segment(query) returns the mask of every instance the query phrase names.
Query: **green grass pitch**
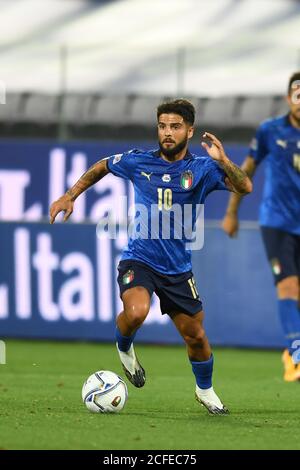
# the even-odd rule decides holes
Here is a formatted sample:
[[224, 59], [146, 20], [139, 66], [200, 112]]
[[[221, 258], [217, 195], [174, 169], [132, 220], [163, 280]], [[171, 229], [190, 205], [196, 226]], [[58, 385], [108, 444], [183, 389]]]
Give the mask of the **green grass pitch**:
[[81, 387], [87, 376], [97, 370], [106, 369], [123, 375], [114, 345], [97, 344], [7, 340], [6, 344], [7, 350], [7, 365], [0, 365], [0, 449], [134, 449], [156, 450], [167, 449], [300, 449], [300, 383], [283, 383], [279, 352], [271, 352], [227, 349], [215, 349], [214, 388], [232, 412], [229, 416], [211, 416], [194, 400], [194, 378], [183, 346], [163, 346], [137, 345], [136, 349], [147, 374], [147, 381], [144, 388], [138, 390], [128, 383], [129, 397], [126, 407], [119, 415], [90, 414], [81, 401]]

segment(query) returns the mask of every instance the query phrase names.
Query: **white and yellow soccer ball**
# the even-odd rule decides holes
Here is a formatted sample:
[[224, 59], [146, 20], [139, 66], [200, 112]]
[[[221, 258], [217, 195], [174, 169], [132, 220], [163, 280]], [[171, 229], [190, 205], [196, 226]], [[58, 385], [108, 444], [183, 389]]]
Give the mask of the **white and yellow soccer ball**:
[[89, 411], [96, 413], [119, 413], [124, 407], [128, 397], [128, 393], [126, 384], [123, 379], [113, 372], [101, 370], [103, 371], [98, 371], [89, 376], [83, 385], [82, 390], [82, 399]]

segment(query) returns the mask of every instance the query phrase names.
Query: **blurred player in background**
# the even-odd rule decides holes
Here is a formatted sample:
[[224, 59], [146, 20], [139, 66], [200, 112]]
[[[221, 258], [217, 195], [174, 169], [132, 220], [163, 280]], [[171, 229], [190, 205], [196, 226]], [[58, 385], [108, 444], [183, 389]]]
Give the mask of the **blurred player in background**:
[[[251, 144], [250, 151], [242, 166], [243, 170], [252, 178], [258, 166], [262, 160], [266, 160], [265, 184], [259, 220], [266, 253], [272, 269], [277, 290], [279, 313], [282, 326], [288, 347], [284, 352], [282, 357], [284, 365], [284, 381], [290, 381], [300, 380], [300, 366], [292, 356], [296, 349], [294, 341], [298, 340], [300, 346], [300, 312], [299, 308], [300, 286], [300, 72], [295, 72], [289, 80], [287, 101], [289, 106], [289, 111], [287, 115], [265, 121], [258, 127], [256, 135]], [[232, 193], [222, 225], [224, 230], [231, 237], [238, 233], [238, 209], [243, 196]]]
[[[159, 149], [155, 151], [134, 150], [99, 161], [89, 169], [69, 191], [50, 207], [51, 224], [59, 212], [64, 211], [66, 221], [72, 212], [75, 199], [84, 191], [110, 172], [115, 175], [133, 181], [135, 193], [135, 204], [143, 205], [147, 210], [147, 220], [143, 220], [142, 225], [147, 226], [147, 237], [130, 237], [118, 267], [119, 274], [118, 281], [124, 308], [117, 318], [116, 338], [118, 352], [127, 377], [135, 387], [142, 387], [145, 383], [145, 373], [136, 356], [133, 345], [135, 334], [149, 313], [151, 297], [154, 291], [160, 299], [161, 314], [168, 314], [186, 343], [188, 355], [196, 381], [196, 399], [213, 414], [224, 414], [228, 411], [216, 394], [212, 386], [213, 358], [210, 346], [203, 327], [204, 314], [191, 269], [191, 251], [186, 248], [187, 237], [176, 238], [174, 227], [179, 225], [183, 235], [188, 222], [195, 224], [196, 214], [196, 204], [202, 204], [209, 193], [219, 189], [235, 191], [242, 195], [252, 191], [252, 183], [245, 173], [228, 159], [220, 142], [214, 135], [207, 133], [203, 135], [211, 143], [201, 142], [209, 156], [200, 157], [189, 153], [188, 142], [194, 132], [195, 109], [191, 103], [185, 100], [176, 100], [159, 106], [157, 112]], [[152, 237], [150, 232], [152, 212], [152, 207], [157, 207], [161, 215], [169, 211], [172, 220], [170, 237]], [[189, 203], [192, 207], [192, 215], [188, 221], [176, 216], [175, 205], [184, 208]]]

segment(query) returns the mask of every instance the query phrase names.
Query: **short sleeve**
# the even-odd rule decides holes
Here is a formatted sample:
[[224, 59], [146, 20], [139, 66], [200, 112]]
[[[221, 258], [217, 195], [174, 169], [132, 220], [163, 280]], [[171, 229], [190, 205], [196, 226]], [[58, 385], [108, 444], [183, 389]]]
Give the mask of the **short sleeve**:
[[130, 180], [133, 178], [134, 170], [136, 163], [135, 157], [136, 153], [135, 150], [130, 150], [130, 151], [118, 154], [113, 155], [107, 158], [107, 166], [109, 171], [116, 176], [126, 179]]
[[250, 144], [249, 156], [251, 156], [258, 165], [268, 154], [267, 137], [267, 127], [263, 122], [258, 128], [255, 135]]

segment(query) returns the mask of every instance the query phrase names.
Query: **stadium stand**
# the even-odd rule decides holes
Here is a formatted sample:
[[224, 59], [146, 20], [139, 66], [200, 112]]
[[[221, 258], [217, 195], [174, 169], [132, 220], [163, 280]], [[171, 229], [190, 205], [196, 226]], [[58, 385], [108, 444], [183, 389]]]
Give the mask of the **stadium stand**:
[[286, 98], [282, 96], [274, 96], [274, 106], [273, 113], [275, 116], [285, 114], [288, 112], [288, 108], [286, 100]]
[[155, 110], [160, 103], [163, 102], [166, 98], [162, 96], [135, 96], [131, 101], [130, 111], [127, 122], [133, 125], [137, 125], [152, 126], [156, 124], [156, 117]]
[[232, 126], [236, 123], [238, 107], [239, 99], [233, 96], [226, 96], [224, 97], [214, 98], [210, 98], [202, 99], [198, 104], [196, 124], [201, 125], [210, 125], [222, 127], [228, 123]]
[[[239, 140], [248, 140], [259, 122], [268, 117], [284, 113], [286, 109], [283, 96], [287, 75], [299, 67], [299, 52], [295, 46], [299, 34], [300, 2], [279, 0], [270, 7], [269, 0], [211, 2], [202, 0], [202, 8], [196, 8], [194, 0], [162, 2], [159, 11], [149, 6], [151, 2], [111, 0], [64, 2], [57, 0], [11, 2], [4, 0], [1, 12], [2, 26], [0, 33], [1, 83], [5, 85], [8, 93], [5, 105], [0, 104], [0, 136], [35, 137], [38, 129], [38, 137], [83, 138], [155, 138], [155, 107], [167, 96], [190, 96], [196, 108], [196, 126], [218, 132], [219, 138], [236, 139], [236, 130], [240, 129]], [[24, 19], [34, 2], [36, 16]], [[214, 22], [218, 21], [218, 34], [211, 33]], [[259, 9], [259, 22], [255, 10], [254, 3]], [[199, 42], [199, 30], [205, 42]], [[184, 22], [188, 27], [178, 29]], [[168, 30], [168, 41], [164, 39]]]
[[29, 95], [25, 102], [25, 105], [19, 117], [18, 121], [26, 123], [34, 123], [46, 126], [57, 123], [59, 119], [59, 96], [55, 95], [39, 94], [41, 93], [36, 94], [32, 93], [34, 94]]
[[245, 127], [249, 126], [249, 127], [253, 126], [256, 127], [258, 123], [268, 118], [273, 115], [273, 111], [274, 101], [272, 96], [251, 96], [243, 99], [240, 104], [238, 116], [238, 124]]
[[19, 121], [23, 111], [24, 94], [20, 93], [7, 93], [5, 104], [0, 105], [0, 125], [11, 125]]
[[126, 96], [117, 96], [110, 95], [97, 97], [94, 100], [90, 115], [87, 118], [88, 124], [95, 125], [99, 125], [103, 124], [105, 125], [116, 126], [120, 125], [126, 121], [129, 111], [130, 107], [130, 97]]
[[83, 126], [89, 123], [90, 120], [91, 108], [93, 101], [94, 101], [92, 95], [79, 94], [71, 94], [63, 95], [60, 99], [60, 116], [63, 121], [68, 125], [75, 126]]
[[[7, 137], [14, 134], [20, 137], [36, 137], [37, 128], [39, 137], [62, 137], [62, 127], [64, 128], [63, 137], [68, 139], [85, 138], [133, 138], [142, 139], [155, 138], [156, 107], [163, 101], [173, 98], [164, 96], [112, 95], [73, 93], [62, 95], [53, 95], [41, 93], [8, 93], [6, 100], [6, 105], [0, 105], [0, 137]], [[216, 98], [206, 97], [186, 97], [194, 103], [196, 110], [196, 127], [211, 129], [223, 138], [229, 140], [235, 136], [235, 131], [239, 130], [240, 141], [248, 141], [259, 122], [267, 118], [285, 113], [287, 109], [284, 97], [278, 95], [270, 96], [225, 96]]]
[[[19, 1], [1, 0], [0, 56], [1, 60], [0, 80], [6, 82], [8, 91], [31, 91], [51, 93], [64, 92], [60, 88], [63, 82], [69, 92], [153, 95], [181, 94], [203, 96], [227, 96], [239, 94], [280, 94], [285, 87], [287, 75], [299, 66], [299, 50], [298, 46], [300, 11], [300, 3], [293, 0], [276, 0], [270, 4], [270, 0], [235, 1], [231, 0], [213, 1], [201, 0], [171, 0], [160, 2], [160, 8], [154, 8], [151, 2], [138, 0], [96, 1], [25, 0]], [[35, 15], [26, 15], [34, 3]], [[217, 30], [212, 29], [218, 21]]]

